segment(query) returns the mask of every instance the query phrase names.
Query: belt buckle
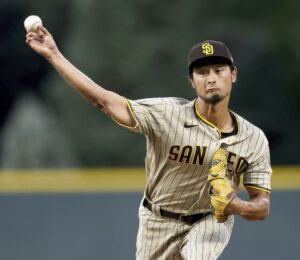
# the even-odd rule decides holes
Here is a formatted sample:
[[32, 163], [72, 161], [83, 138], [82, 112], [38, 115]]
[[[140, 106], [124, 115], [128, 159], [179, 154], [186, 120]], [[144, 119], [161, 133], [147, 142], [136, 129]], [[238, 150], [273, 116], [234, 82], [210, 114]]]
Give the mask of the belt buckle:
[[186, 224], [190, 225], [194, 224], [190, 222], [188, 218], [190, 217], [187, 215], [180, 215], [179, 218], [180, 221]]

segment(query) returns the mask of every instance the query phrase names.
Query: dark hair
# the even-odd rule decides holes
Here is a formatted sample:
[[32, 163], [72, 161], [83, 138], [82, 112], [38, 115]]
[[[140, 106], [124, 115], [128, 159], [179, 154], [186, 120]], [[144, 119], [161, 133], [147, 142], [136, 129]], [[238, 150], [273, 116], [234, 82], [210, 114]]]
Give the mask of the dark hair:
[[229, 61], [228, 59], [221, 57], [208, 57], [206, 58], [194, 61], [190, 66], [189, 69], [189, 76], [192, 80], [193, 76], [193, 71], [195, 67], [199, 67], [207, 65], [216, 64], [227, 64], [230, 68], [232, 72], [235, 68], [234, 64]]

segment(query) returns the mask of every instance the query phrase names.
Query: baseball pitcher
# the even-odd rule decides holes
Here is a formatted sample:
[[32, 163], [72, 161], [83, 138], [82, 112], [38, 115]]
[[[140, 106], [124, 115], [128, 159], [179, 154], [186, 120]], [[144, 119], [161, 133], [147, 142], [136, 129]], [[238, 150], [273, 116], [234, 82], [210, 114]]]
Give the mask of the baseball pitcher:
[[[147, 142], [147, 153], [145, 163], [147, 182], [143, 198], [139, 210], [139, 228], [137, 242], [136, 259], [179, 259], [198, 260], [217, 259], [229, 241], [234, 223], [234, 215], [239, 215], [248, 220], [263, 220], [269, 215], [271, 169], [268, 142], [263, 132], [258, 128], [228, 108], [231, 90], [237, 78], [237, 71], [231, 53], [224, 43], [216, 41], [207, 41], [197, 44], [190, 50], [188, 62], [189, 79], [197, 97], [191, 101], [181, 98], [154, 98], [138, 100], [130, 100], [101, 87], [81, 72], [64, 57], [57, 47], [53, 38], [44, 26], [40, 26], [37, 32], [28, 32], [26, 42], [30, 47], [49, 61], [67, 83], [94, 105], [109, 115], [114, 121], [127, 128], [145, 135]], [[242, 181], [250, 196], [247, 201], [240, 199], [237, 192]]]

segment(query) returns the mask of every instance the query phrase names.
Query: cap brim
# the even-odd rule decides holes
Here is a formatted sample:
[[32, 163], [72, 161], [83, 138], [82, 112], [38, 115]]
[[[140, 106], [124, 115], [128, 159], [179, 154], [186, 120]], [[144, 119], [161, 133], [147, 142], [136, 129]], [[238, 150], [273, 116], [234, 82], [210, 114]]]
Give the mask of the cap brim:
[[231, 66], [233, 65], [233, 62], [229, 59], [225, 57], [221, 56], [210, 56], [208, 57], [202, 57], [191, 62], [191, 64], [189, 66], [189, 70], [191, 71], [193, 67], [197, 64], [197, 66], [202, 66], [212, 64], [227, 64]]

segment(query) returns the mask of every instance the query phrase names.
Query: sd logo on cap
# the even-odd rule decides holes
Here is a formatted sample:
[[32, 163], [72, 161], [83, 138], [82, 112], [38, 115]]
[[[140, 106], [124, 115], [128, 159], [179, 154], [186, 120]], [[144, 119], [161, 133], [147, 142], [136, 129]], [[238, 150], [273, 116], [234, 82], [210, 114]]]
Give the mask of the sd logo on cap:
[[204, 54], [209, 55], [213, 54], [214, 52], [214, 50], [213, 45], [212, 45], [209, 43], [205, 43], [203, 44], [202, 45], [202, 49]]

